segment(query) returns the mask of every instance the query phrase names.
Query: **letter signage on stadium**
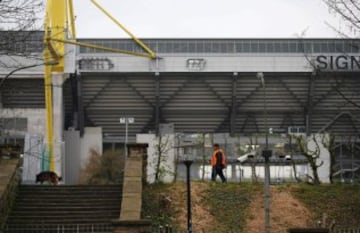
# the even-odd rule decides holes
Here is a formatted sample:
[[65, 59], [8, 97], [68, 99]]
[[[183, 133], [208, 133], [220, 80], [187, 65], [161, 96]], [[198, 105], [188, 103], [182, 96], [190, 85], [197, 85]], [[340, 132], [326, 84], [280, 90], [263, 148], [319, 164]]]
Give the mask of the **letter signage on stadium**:
[[330, 71], [359, 71], [360, 69], [360, 56], [349, 56], [347, 55], [331, 56], [320, 55], [316, 57], [316, 63], [317, 67], [321, 70]]

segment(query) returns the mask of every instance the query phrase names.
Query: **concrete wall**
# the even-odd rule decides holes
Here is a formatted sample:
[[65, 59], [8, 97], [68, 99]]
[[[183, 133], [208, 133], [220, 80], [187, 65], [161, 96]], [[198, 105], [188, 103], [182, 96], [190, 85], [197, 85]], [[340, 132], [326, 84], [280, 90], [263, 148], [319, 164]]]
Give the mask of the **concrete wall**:
[[69, 131], [64, 131], [65, 151], [65, 162], [63, 178], [65, 184], [70, 185], [78, 184], [79, 180], [80, 170], [80, 148], [81, 142], [80, 133], [79, 131], [71, 130], [67, 130]]
[[100, 127], [85, 127], [84, 132], [84, 134], [80, 141], [80, 166], [82, 167], [86, 166], [86, 164], [90, 156], [90, 151], [93, 149], [97, 151], [97, 152], [101, 154], [103, 153], [102, 142], [102, 128]]
[[81, 168], [85, 167], [91, 154], [89, 153], [92, 149], [96, 150], [98, 153], [102, 154], [102, 128], [98, 127], [85, 127], [83, 137], [80, 137], [80, 132], [75, 130], [64, 131], [65, 149], [64, 174], [65, 184], [69, 185], [78, 184], [79, 182]]
[[[172, 182], [174, 179], [175, 165], [175, 161], [174, 138], [175, 140], [174, 134], [167, 134], [162, 136], [161, 140], [162, 150], [163, 152], [160, 166], [162, 171], [161, 174], [161, 182]], [[154, 134], [137, 134], [136, 141], [138, 143], [144, 143], [148, 144], [147, 153], [147, 168], [146, 170], [147, 182], [152, 183], [155, 181], [156, 167], [158, 159], [159, 154], [157, 151], [157, 147], [159, 143], [159, 138]]]
[[[304, 54], [294, 53], [278, 53], [274, 54], [258, 53], [228, 54], [182, 54], [156, 54], [162, 59], [158, 60], [151, 60], [138, 57], [107, 53], [105, 54], [77, 54], [77, 59], [88, 58], [107, 58], [114, 64], [114, 68], [107, 72], [194, 72], [194, 70], [187, 68], [187, 60], [195, 58], [198, 59], [204, 59], [206, 63], [202, 69], [195, 72], [280, 72], [311, 72], [312, 68]], [[319, 54], [313, 54], [310, 59], [314, 58]], [[88, 71], [83, 69], [83, 73]], [[340, 54], [332, 54], [335, 56]]]
[[53, 102], [53, 132], [54, 144], [53, 148], [54, 158], [60, 158], [55, 161], [55, 170], [58, 174], [62, 174], [64, 169], [64, 155], [65, 151], [64, 144], [64, 137], [63, 133], [64, 123], [64, 117], [63, 94], [63, 83], [66, 76], [62, 73], [53, 72], [52, 75], [52, 81], [54, 86], [52, 91], [53, 97], [52, 104]]
[[0, 118], [26, 118], [27, 120], [27, 133], [32, 134], [41, 135], [45, 138], [46, 121], [45, 116], [45, 109], [39, 109], [17, 108], [12, 108], [14, 109], [7, 108], [3, 108], [1, 109], [0, 110]]
[[27, 118], [27, 124], [26, 128], [22, 129], [18, 129], [17, 134], [23, 134], [24, 138], [24, 158], [23, 165], [22, 179], [24, 183], [35, 183], [35, 175], [40, 172], [41, 168], [41, 158], [44, 144], [45, 136], [46, 123], [45, 114], [45, 109], [22, 109], [18, 108], [10, 109], [4, 108], [6, 109], [0, 109], [0, 118]]

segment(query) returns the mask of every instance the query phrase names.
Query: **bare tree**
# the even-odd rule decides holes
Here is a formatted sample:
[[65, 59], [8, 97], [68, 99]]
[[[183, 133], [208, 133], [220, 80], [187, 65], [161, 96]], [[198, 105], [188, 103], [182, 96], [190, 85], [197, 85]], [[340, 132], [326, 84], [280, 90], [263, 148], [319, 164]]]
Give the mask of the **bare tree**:
[[315, 144], [315, 149], [313, 150], [309, 150], [308, 145], [307, 147], [308, 143], [307, 139], [302, 138], [304, 137], [298, 136], [300, 137], [296, 137], [296, 143], [298, 147], [300, 152], [304, 155], [309, 163], [311, 169], [313, 174], [313, 176], [309, 176], [312, 180], [313, 184], [317, 185], [320, 184], [320, 181], [318, 173], [318, 168], [322, 166], [324, 162], [320, 161], [318, 164], [318, 160], [320, 156], [320, 147], [315, 137], [316, 136], [312, 136], [311, 140], [313, 140]]
[[13, 30], [21, 31], [32, 30], [36, 30], [39, 25], [39, 14], [42, 13], [44, 1], [42, 0], [2, 0], [0, 3], [0, 21], [1, 25], [0, 28], [3, 30]]
[[171, 172], [166, 164], [166, 162], [168, 159], [168, 153], [173, 147], [169, 135], [168, 135], [164, 137], [160, 134], [157, 138], [158, 142], [155, 146], [155, 153], [156, 155], [154, 163], [155, 163], [155, 181], [156, 183], [161, 182], [165, 175], [167, 174], [171, 174], [173, 172]]
[[297, 182], [301, 182], [301, 180], [298, 176], [297, 171], [296, 162], [294, 158], [294, 155], [295, 149], [292, 143], [293, 143], [294, 136], [289, 134], [288, 133], [287, 138], [289, 146], [289, 151], [288, 151], [291, 157], [291, 163], [294, 175], [294, 177]]
[[335, 136], [330, 134], [329, 137], [322, 137], [322, 143], [327, 150], [329, 151], [330, 159], [330, 166], [329, 177], [330, 183], [332, 183], [334, 182], [334, 178], [336, 159], [336, 143]]
[[323, 0], [323, 1], [329, 8], [331, 12], [338, 16], [340, 16], [346, 28], [338, 28], [333, 25], [327, 23], [328, 25], [341, 35], [347, 37], [358, 37], [360, 32], [360, 1], [358, 0]]
[[[41, 52], [43, 33], [38, 31], [38, 30], [42, 28], [42, 24], [41, 20], [43, 15], [44, 4], [44, 0], [0, 0], [0, 55], [13, 55], [28, 56], [36, 52]], [[0, 65], [5, 66], [7, 64], [0, 64]]]

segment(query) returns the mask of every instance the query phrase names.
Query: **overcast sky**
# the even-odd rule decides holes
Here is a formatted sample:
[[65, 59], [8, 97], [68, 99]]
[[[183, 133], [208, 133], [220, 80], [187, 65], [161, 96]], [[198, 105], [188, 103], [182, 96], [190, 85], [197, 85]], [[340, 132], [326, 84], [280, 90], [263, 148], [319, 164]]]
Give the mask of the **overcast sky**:
[[[135, 35], [144, 38], [265, 38], [289, 38], [296, 37], [306, 29], [305, 37], [337, 37], [337, 34], [324, 22], [326, 21], [339, 28], [339, 19], [329, 12], [322, 0], [98, 0], [98, 2]], [[94, 38], [121, 37], [129, 37], [88, 0], [75, 0], [74, 5], [76, 18], [77, 38], [89, 37]]]

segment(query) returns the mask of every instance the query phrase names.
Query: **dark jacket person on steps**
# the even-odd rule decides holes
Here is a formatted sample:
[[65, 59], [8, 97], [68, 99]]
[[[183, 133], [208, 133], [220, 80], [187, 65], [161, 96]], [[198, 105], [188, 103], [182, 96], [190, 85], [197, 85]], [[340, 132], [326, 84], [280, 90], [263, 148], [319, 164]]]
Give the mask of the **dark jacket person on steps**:
[[223, 173], [223, 169], [226, 168], [226, 162], [225, 153], [220, 148], [219, 144], [214, 144], [213, 150], [213, 154], [211, 158], [212, 172], [211, 178], [213, 182], [214, 181], [216, 180], [217, 175], [219, 175], [223, 183], [227, 182], [226, 181], [226, 179]]

